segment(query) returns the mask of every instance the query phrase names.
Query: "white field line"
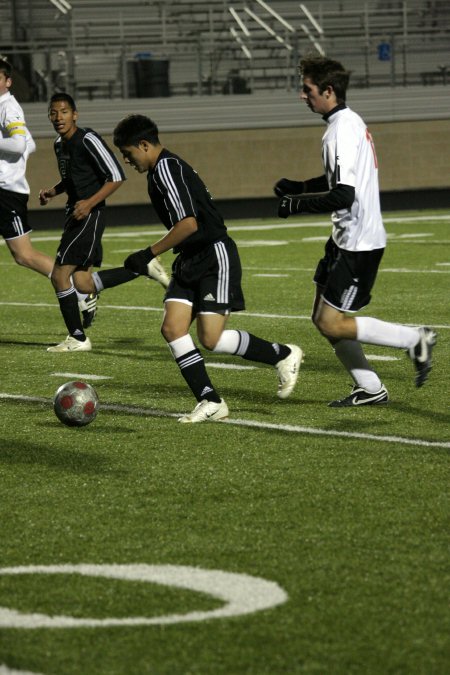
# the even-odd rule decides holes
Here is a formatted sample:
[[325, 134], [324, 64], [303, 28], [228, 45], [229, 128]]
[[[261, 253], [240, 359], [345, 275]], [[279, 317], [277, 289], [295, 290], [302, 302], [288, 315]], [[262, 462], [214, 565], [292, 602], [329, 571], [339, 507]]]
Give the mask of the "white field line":
[[[450, 442], [442, 441], [432, 441], [424, 439], [407, 438], [396, 436], [381, 435], [325, 429], [295, 425], [283, 424], [277, 424], [241, 419], [227, 419], [220, 424], [234, 425], [244, 427], [308, 435], [328, 436], [335, 438], [348, 438], [392, 443], [396, 444], [440, 448], [450, 448]], [[116, 412], [149, 417], [178, 418], [184, 413], [175, 413], [149, 408], [102, 403], [100, 409]], [[46, 398], [29, 396], [0, 392], [0, 399], [20, 401], [27, 403], [40, 403], [53, 405], [53, 400]]]
[[[233, 315], [234, 320], [243, 317], [247, 317], [267, 319], [282, 319], [311, 321], [310, 315], [291, 315], [250, 312], [238, 312]], [[163, 307], [140, 306], [124, 305], [111, 305], [101, 304], [101, 309], [152, 312], [163, 313]], [[18, 306], [32, 308], [51, 308], [59, 310], [59, 305], [50, 303], [36, 303], [14, 302], [0, 301], [0, 306]], [[446, 324], [436, 324], [426, 323], [430, 328], [441, 329], [449, 329], [450, 325]], [[405, 323], [401, 324], [415, 327], [421, 324]]]
[[[313, 275], [315, 268], [311, 267], [270, 267], [264, 266], [265, 273], [260, 273], [261, 266], [256, 267], [252, 266], [242, 266], [243, 271], [247, 272], [251, 272], [253, 276], [275, 276], [290, 277], [290, 274], [284, 274], [287, 272], [295, 272], [293, 273], [306, 272]], [[382, 268], [378, 270], [378, 274], [386, 273], [407, 274], [450, 274], [450, 270], [444, 269], [423, 269], [401, 268]], [[15, 267], [16, 263], [12, 261], [8, 262], [0, 262], [0, 267]], [[102, 269], [106, 269], [116, 267], [112, 264], [106, 263], [102, 263]], [[441, 267], [450, 266], [450, 263], [437, 262], [436, 265]], [[135, 249], [127, 248], [121, 252], [128, 253]], [[443, 243], [447, 244], [449, 242], [433, 242], [436, 243]], [[279, 275], [274, 273], [280, 272]]]
[[[286, 222], [282, 223], [278, 222], [250, 225], [238, 225], [228, 224], [227, 227], [230, 232], [247, 231], [257, 231], [280, 230], [300, 229], [304, 228], [325, 227], [331, 228], [330, 220], [322, 221], [306, 221], [302, 220], [301, 222]], [[141, 230], [137, 232], [130, 231], [126, 232], [117, 232], [109, 231], [103, 235], [102, 239], [134, 238], [138, 238], [146, 236], [160, 236], [166, 234], [167, 229], [160, 229], [153, 228], [146, 230]], [[444, 215], [404, 216], [383, 218], [384, 223], [421, 222], [431, 222], [450, 221], [450, 214], [442, 214]], [[61, 234], [46, 236], [41, 237], [32, 235], [33, 242], [46, 241], [59, 241]], [[0, 246], [5, 244], [4, 240], [0, 240]]]
[[114, 379], [110, 376], [108, 376], [89, 374], [85, 374], [65, 372], [52, 372], [49, 376], [56, 377], [62, 377], [75, 378], [80, 380], [84, 380], [88, 379], [93, 380], [103, 380]]

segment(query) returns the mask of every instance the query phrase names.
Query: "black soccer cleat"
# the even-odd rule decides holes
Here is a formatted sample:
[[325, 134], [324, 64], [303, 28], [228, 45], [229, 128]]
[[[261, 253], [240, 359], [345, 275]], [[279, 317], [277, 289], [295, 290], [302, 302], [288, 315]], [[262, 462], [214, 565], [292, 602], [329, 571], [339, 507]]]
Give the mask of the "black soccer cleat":
[[328, 404], [329, 407], [337, 408], [338, 407], [356, 407], [366, 405], [371, 405], [384, 404], [388, 402], [389, 398], [387, 390], [383, 384], [379, 392], [371, 393], [356, 385], [353, 387], [350, 395], [343, 399], [333, 401]]
[[79, 307], [81, 311], [83, 319], [82, 321], [82, 325], [85, 329], [90, 327], [94, 321], [97, 311], [97, 303], [99, 295], [96, 293], [90, 293], [86, 298], [86, 299], [79, 302]]
[[414, 364], [416, 371], [416, 387], [420, 387], [425, 383], [432, 368], [432, 350], [436, 343], [437, 339], [436, 333], [427, 327], [419, 327], [420, 338], [416, 346], [408, 350], [407, 352]]

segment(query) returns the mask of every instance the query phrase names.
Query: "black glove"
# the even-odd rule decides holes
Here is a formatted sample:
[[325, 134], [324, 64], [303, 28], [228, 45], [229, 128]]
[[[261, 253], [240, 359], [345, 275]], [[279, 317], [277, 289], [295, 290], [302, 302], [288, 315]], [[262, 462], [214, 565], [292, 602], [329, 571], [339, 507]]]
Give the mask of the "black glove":
[[286, 178], [282, 178], [275, 184], [274, 188], [274, 192], [277, 196], [282, 197], [288, 194], [302, 194], [305, 190], [305, 183], [301, 181], [293, 181]]
[[137, 251], [129, 255], [124, 262], [124, 267], [129, 270], [137, 274], [142, 275], [147, 275], [148, 272], [147, 267], [148, 263], [156, 256], [152, 252], [150, 247]]
[[278, 216], [282, 218], [286, 218], [291, 215], [300, 212], [300, 205], [301, 199], [289, 196], [284, 196], [279, 203], [278, 212]]

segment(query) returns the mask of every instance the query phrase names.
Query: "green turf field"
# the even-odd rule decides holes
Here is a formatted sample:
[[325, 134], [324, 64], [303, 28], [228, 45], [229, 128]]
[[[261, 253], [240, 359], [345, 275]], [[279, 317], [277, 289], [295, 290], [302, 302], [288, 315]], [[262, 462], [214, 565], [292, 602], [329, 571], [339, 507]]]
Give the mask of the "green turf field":
[[[0, 248], [2, 378], [0, 389], [2, 431], [0, 443], [0, 673], [20, 671], [50, 675], [125, 675], [440, 674], [449, 672], [449, 466], [448, 387], [449, 339], [449, 215], [443, 212], [385, 213], [389, 242], [367, 314], [391, 321], [436, 327], [438, 339], [430, 381], [415, 390], [413, 365], [402, 351], [370, 346], [366, 348], [391, 396], [389, 405], [357, 409], [329, 409], [326, 402], [349, 393], [351, 381], [308, 319], [313, 295], [312, 274], [330, 229], [326, 218], [282, 221], [233, 221], [228, 224], [242, 254], [247, 310], [228, 324], [271, 340], [299, 343], [306, 353], [297, 388], [289, 400], [278, 401], [275, 370], [232, 357], [204, 354], [213, 380], [231, 410], [229, 422], [181, 426], [175, 417], [194, 408], [194, 402], [158, 330], [162, 316], [162, 288], [144, 278], [102, 293], [96, 322], [88, 332], [94, 345], [91, 353], [49, 354], [45, 348], [67, 336], [49, 281], [13, 264], [5, 245]], [[94, 384], [103, 405], [96, 420], [84, 429], [65, 428], [53, 415], [52, 398], [60, 383], [78, 378]], [[104, 265], [117, 267], [131, 251], [148, 245], [163, 233], [160, 228], [110, 229], [104, 239]], [[35, 246], [55, 255], [58, 231], [34, 231]], [[163, 259], [168, 268], [173, 256], [166, 254]]]

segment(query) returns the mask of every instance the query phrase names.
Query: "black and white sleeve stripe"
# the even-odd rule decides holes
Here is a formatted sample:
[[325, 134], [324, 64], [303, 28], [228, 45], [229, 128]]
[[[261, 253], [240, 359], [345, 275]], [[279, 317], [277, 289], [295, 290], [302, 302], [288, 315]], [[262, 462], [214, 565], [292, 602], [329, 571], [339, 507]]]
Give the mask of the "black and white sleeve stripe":
[[104, 173], [107, 181], [116, 182], [123, 181], [125, 178], [124, 174], [118, 162], [115, 157], [98, 136], [93, 133], [89, 132], [84, 137], [83, 142], [86, 148], [95, 160], [103, 173]]
[[181, 164], [178, 160], [172, 158], [170, 159], [163, 159], [158, 162], [157, 169], [157, 176], [165, 194], [166, 194], [169, 202], [170, 210], [173, 211], [175, 218], [175, 223], [191, 215], [195, 216], [195, 210], [191, 195], [183, 173], [183, 168]]

